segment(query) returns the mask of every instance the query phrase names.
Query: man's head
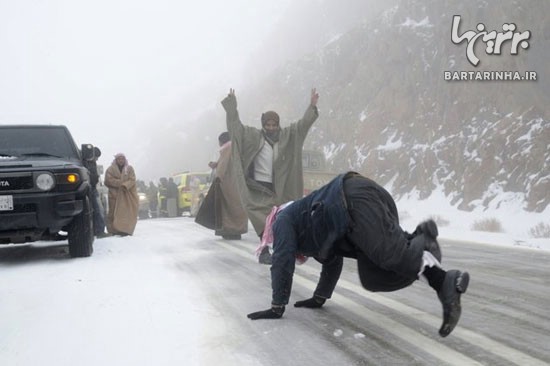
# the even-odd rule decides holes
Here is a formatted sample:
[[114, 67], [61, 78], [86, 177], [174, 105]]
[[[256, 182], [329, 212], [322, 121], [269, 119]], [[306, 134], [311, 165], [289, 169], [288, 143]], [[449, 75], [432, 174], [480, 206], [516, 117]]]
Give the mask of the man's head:
[[127, 162], [127, 160], [124, 154], [123, 153], [119, 153], [115, 155], [115, 161], [118, 166], [121, 167], [125, 166]]
[[279, 116], [276, 112], [272, 111], [268, 111], [264, 113], [263, 113], [261, 117], [261, 121], [263, 129], [270, 130], [277, 129], [279, 128], [280, 120]]
[[280, 127], [280, 120], [279, 116], [276, 112], [272, 111], [268, 111], [263, 113], [261, 117], [262, 127], [265, 134], [267, 138], [275, 142], [278, 140]]
[[221, 146], [230, 141], [230, 136], [228, 132], [227, 131], [222, 133], [218, 136], [219, 146]]

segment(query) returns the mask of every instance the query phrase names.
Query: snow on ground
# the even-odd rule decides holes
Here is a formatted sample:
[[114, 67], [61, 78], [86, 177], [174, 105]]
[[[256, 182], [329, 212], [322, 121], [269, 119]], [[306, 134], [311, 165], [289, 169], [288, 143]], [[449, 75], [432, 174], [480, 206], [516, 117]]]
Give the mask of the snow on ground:
[[[447, 199], [441, 191], [434, 191], [430, 197], [424, 200], [419, 200], [413, 196], [400, 199], [396, 203], [400, 216], [401, 227], [411, 233], [420, 221], [432, 217], [438, 222], [440, 237], [444, 239], [461, 240], [495, 245], [536, 248], [550, 250], [550, 238], [533, 238], [530, 234], [530, 230], [541, 222], [550, 227], [550, 207], [541, 213], [525, 212], [517, 203], [504, 204], [499, 208], [482, 209], [478, 208], [471, 212], [463, 211], [451, 206]], [[473, 223], [488, 219], [496, 219], [501, 225], [504, 232], [496, 232], [474, 231], [472, 227]]]
[[[223, 365], [250, 365], [259, 363], [248, 354], [232, 354], [226, 350], [212, 347], [210, 340], [229, 336], [218, 310], [204, 300], [200, 282], [195, 284], [178, 262], [182, 255], [176, 249], [189, 247], [189, 242], [197, 242], [213, 236], [208, 230], [189, 230], [190, 225], [174, 225], [174, 219], [149, 220], [138, 223], [134, 237], [100, 239], [96, 241], [94, 254], [92, 258], [67, 259], [66, 242], [54, 243], [34, 243], [30, 260], [24, 256], [19, 260], [0, 261], [0, 330], [0, 365], [177, 365], [202, 365], [219, 364], [214, 358], [224, 357]], [[402, 224], [404, 229], [412, 231], [420, 220], [436, 215], [450, 222], [447, 226], [440, 226], [440, 237], [447, 239], [457, 239], [501, 245], [526, 247], [526, 250], [550, 250], [550, 239], [534, 239], [522, 234], [536, 222], [548, 221], [548, 210], [539, 215], [522, 212], [461, 212], [433, 194], [428, 200], [401, 200], [396, 204], [403, 217]], [[506, 229], [505, 233], [471, 232], [471, 222], [487, 216], [499, 218]], [[185, 250], [185, 260], [194, 261], [204, 260], [205, 251]], [[337, 328], [333, 336], [339, 337], [340, 332]]]
[[[95, 240], [93, 257], [88, 258], [66, 259], [66, 241], [59, 242], [59, 247], [49, 242], [33, 242], [32, 259], [24, 258], [19, 261], [0, 262], [0, 309], [3, 315], [0, 319], [0, 365], [195, 365], [204, 364], [200, 359], [204, 353], [200, 343], [205, 336], [204, 331], [210, 313], [214, 312], [210, 305], [201, 301], [199, 285], [188, 281], [182, 283], [181, 271], [158, 248], [169, 235], [174, 243], [185, 244], [185, 240], [195, 240], [200, 231], [183, 232], [178, 230], [176, 224], [163, 223], [160, 219], [143, 224], [139, 222], [134, 237], [114, 237]], [[188, 254], [201, 256], [197, 251]], [[42, 250], [44, 255], [35, 255]]]

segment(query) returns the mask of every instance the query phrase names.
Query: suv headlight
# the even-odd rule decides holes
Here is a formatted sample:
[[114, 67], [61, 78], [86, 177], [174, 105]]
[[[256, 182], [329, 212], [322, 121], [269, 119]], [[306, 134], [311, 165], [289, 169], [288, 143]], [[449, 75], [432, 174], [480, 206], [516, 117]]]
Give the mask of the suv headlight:
[[37, 176], [36, 181], [36, 186], [41, 190], [46, 191], [50, 190], [55, 186], [55, 182], [54, 177], [50, 174], [46, 173], [42, 173]]

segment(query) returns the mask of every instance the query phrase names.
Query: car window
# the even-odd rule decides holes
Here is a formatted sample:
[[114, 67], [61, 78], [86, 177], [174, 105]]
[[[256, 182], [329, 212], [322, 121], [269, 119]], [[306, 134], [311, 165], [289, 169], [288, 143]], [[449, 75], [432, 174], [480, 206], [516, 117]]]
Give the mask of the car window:
[[196, 174], [195, 176], [194, 174], [192, 179], [198, 178], [200, 180], [200, 184], [207, 184], [208, 182], [208, 176], [210, 175], [204, 174]]
[[79, 159], [78, 153], [75, 149], [74, 145], [64, 128], [41, 127], [25, 128], [17, 128], [2, 128], [0, 134], [0, 154], [18, 156], [49, 157], [47, 156], [63, 157], [73, 159]]

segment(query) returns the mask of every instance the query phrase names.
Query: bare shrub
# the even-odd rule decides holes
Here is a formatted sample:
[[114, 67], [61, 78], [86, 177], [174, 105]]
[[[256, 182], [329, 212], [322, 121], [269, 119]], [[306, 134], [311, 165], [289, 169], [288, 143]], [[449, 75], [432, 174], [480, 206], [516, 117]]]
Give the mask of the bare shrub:
[[431, 218], [436, 223], [438, 227], [441, 227], [448, 226], [450, 222], [448, 220], [443, 217], [439, 215], [432, 215]]
[[493, 218], [485, 218], [487, 219], [482, 219], [474, 222], [471, 227], [471, 229], [476, 231], [495, 232], [503, 232], [503, 229], [501, 223], [497, 219]]
[[550, 238], [550, 225], [542, 222], [540, 222], [529, 230], [531, 237], [536, 238]]

